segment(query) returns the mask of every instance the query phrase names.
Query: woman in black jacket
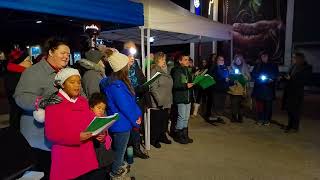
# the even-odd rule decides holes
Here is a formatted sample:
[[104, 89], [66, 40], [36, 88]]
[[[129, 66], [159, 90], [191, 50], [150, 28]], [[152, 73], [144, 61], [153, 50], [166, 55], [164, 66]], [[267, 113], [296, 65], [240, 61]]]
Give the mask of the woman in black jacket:
[[273, 101], [275, 98], [275, 85], [278, 78], [279, 71], [278, 70], [278, 65], [274, 64], [269, 61], [269, 56], [267, 52], [264, 51], [260, 53], [260, 62], [254, 66], [254, 68], [252, 72], [252, 78], [254, 82], [254, 85], [252, 93], [252, 97], [255, 99], [256, 103], [257, 119], [257, 123], [258, 125], [262, 125], [269, 126], [272, 118], [272, 109]]
[[312, 67], [305, 61], [305, 57], [303, 53], [296, 52], [293, 56], [293, 60], [292, 62], [293, 64], [288, 73], [284, 78], [286, 81], [286, 85], [284, 90], [283, 101], [283, 107], [288, 113], [288, 126], [287, 126], [285, 131], [286, 133], [291, 132], [297, 132], [299, 129], [300, 118], [302, 110], [302, 106], [304, 97], [304, 87], [305, 83], [309, 80], [312, 72]]
[[20, 118], [22, 114], [22, 110], [16, 103], [13, 97], [14, 92], [17, 85], [20, 79], [21, 74], [24, 70], [32, 65], [32, 62], [27, 52], [22, 51], [18, 49], [15, 49], [10, 53], [9, 58], [9, 62], [7, 66], [7, 72], [4, 80], [5, 84], [6, 93], [8, 98], [9, 104], [9, 121], [10, 127], [16, 129], [14, 130], [20, 131]]
[[[140, 108], [143, 113], [145, 112], [148, 107], [151, 107], [151, 101], [149, 91], [149, 87], [147, 86], [143, 86], [143, 85], [146, 81], [147, 80], [137, 62], [134, 57], [134, 54], [131, 53], [129, 49], [125, 49], [121, 52], [126, 55], [128, 56], [129, 60], [128, 67], [129, 65], [129, 78], [132, 85], [134, 89], [136, 98], [136, 101]], [[135, 156], [140, 158], [143, 159], [147, 159], [150, 157], [140, 149], [141, 138], [140, 137], [140, 128], [134, 128], [131, 130], [129, 144], [130, 142], [133, 146], [133, 151]]]

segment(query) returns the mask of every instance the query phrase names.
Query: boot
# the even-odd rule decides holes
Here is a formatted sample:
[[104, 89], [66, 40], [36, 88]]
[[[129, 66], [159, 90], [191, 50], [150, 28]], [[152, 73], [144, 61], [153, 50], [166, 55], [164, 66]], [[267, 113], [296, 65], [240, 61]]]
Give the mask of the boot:
[[175, 129], [171, 128], [170, 129], [169, 136], [174, 139], [175, 138], [177, 133]]
[[151, 141], [150, 144], [156, 148], [159, 148], [157, 149], [161, 148], [161, 143], [160, 145], [159, 141]]
[[176, 130], [176, 134], [174, 138], [175, 141], [181, 144], [188, 144], [188, 140], [186, 139], [185, 138], [183, 132], [183, 130]]
[[184, 128], [183, 130], [183, 134], [188, 143], [193, 143], [193, 139], [190, 138], [188, 134], [188, 128]]
[[232, 114], [231, 122], [237, 122], [237, 118], [236, 114]]
[[163, 133], [160, 138], [160, 142], [161, 142], [165, 144], [172, 144], [171, 140], [169, 140], [166, 134], [167, 133]]
[[133, 147], [133, 152], [135, 157], [138, 157], [142, 159], [148, 159], [149, 157], [147, 154], [142, 151], [141, 152], [140, 145], [140, 144], [135, 143]]
[[195, 116], [199, 115], [198, 114], [199, 109], [200, 105], [201, 104], [195, 103], [193, 105], [193, 111], [192, 115]]

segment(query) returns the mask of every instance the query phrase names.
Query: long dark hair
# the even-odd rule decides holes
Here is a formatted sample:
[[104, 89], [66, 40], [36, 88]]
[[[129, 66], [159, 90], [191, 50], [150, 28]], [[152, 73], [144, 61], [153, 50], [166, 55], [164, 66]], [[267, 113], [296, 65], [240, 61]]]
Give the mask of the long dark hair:
[[112, 72], [111, 75], [111, 80], [121, 80], [125, 83], [129, 90], [134, 96], [135, 94], [134, 88], [133, 88], [129, 79], [129, 68], [127, 64], [125, 67], [120, 70], [116, 72]]

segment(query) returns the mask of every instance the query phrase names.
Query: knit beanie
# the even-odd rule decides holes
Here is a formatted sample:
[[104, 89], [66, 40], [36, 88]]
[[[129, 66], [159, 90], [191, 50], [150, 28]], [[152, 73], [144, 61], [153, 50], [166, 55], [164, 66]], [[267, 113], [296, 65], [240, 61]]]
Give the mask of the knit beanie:
[[66, 80], [67, 79], [72, 76], [75, 75], [77, 75], [81, 77], [79, 71], [77, 69], [69, 68], [63, 68], [65, 69], [61, 69], [56, 75], [54, 81], [56, 85], [62, 86], [62, 85]]
[[17, 49], [14, 49], [9, 55], [9, 63], [19, 64], [25, 60], [29, 55], [27, 52]]
[[119, 51], [114, 51], [111, 56], [108, 57], [108, 61], [113, 71], [113, 72], [117, 72], [124, 68], [127, 64], [128, 64], [129, 60], [127, 56], [123, 54], [118, 52]]
[[85, 53], [85, 58], [90, 61], [96, 64], [103, 58], [104, 54], [101, 52], [97, 50], [90, 50]]

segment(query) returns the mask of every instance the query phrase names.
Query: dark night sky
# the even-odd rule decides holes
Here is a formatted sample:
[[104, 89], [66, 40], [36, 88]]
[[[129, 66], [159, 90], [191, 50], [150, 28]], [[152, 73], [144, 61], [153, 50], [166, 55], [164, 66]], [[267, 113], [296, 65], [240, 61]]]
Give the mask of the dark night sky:
[[293, 34], [294, 42], [320, 42], [320, 19], [319, 21], [320, 13], [319, 9], [320, 5], [320, 1], [318, 0], [295, 0], [295, 6], [294, 27], [294, 32]]
[[[293, 41], [296, 42], [320, 42], [320, 19], [319, 21], [320, 13], [319, 9], [320, 5], [320, 1], [318, 0], [295, 0], [295, 7], [294, 24]], [[188, 0], [170, 0], [173, 2], [185, 8], [185, 9], [189, 9], [190, 7], [190, 1]], [[209, 0], [201, 0], [205, 2]], [[218, 1], [221, 2], [223, 1]]]
[[[2, 23], [0, 30], [2, 43], [0, 45], [8, 47], [7, 41], [11, 41], [18, 40], [26, 42], [27, 39], [33, 41], [37, 41], [41, 40], [46, 37], [52, 32], [63, 32], [67, 34], [82, 34], [82, 21], [69, 23], [66, 19], [60, 18], [59, 20], [53, 17], [50, 24], [44, 24], [40, 25], [33, 23], [35, 18], [33, 14], [27, 13], [28, 15], [24, 17], [19, 19], [15, 19], [14, 15], [19, 13], [9, 10], [0, 9], [0, 19]], [[320, 34], [319, 13], [320, 1], [312, 0], [295, 0], [295, 4], [294, 29], [293, 38], [294, 42], [305, 42], [316, 41], [320, 42]], [[173, 2], [187, 9], [191, 8], [190, 7], [190, 0], [170, 0]], [[114, 25], [106, 24], [106, 27], [110, 27]], [[207, 0], [202, 0], [204, 4]], [[51, 18], [44, 16], [46, 18], [52, 19]], [[36, 18], [39, 16], [38, 14]]]

